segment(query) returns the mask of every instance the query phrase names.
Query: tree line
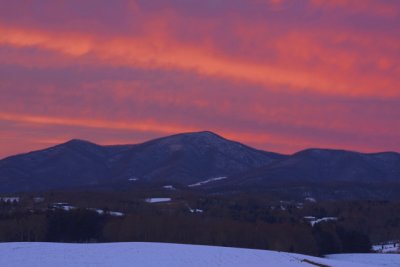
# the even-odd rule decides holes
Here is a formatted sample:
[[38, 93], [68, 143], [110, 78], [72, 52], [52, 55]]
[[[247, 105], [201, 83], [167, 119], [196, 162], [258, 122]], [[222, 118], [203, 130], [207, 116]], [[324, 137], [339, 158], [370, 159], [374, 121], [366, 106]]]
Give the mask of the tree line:
[[79, 209], [67, 211], [61, 210], [20, 210], [12, 212], [5, 212], [4, 206], [0, 218], [0, 242], [34, 241], [59, 242], [161, 242], [195, 244], [264, 249], [292, 252], [313, 255], [321, 255], [331, 253], [337, 253], [368, 252], [370, 248], [370, 241], [367, 235], [357, 230], [348, 228], [335, 222], [322, 223], [312, 227], [307, 222], [280, 215], [276, 213], [260, 214], [257, 208], [246, 208], [233, 205], [230, 209], [225, 210], [214, 203], [215, 207], [208, 213], [193, 213], [183, 212], [179, 209], [165, 209], [161, 208], [145, 209], [127, 214], [123, 217], [115, 217], [108, 215], [101, 215], [94, 211], [85, 209]]

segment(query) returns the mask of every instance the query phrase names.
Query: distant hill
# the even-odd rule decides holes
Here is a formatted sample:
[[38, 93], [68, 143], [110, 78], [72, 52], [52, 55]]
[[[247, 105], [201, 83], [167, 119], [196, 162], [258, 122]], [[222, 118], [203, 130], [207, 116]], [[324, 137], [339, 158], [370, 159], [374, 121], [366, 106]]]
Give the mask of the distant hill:
[[0, 192], [24, 192], [60, 189], [74, 190], [78, 189], [125, 190], [142, 185], [159, 188], [164, 185], [174, 185], [182, 189], [199, 191], [209, 193], [256, 193], [269, 194], [287, 198], [295, 198], [316, 197], [320, 199], [343, 199], [352, 198], [375, 199], [392, 199], [400, 195], [400, 154], [393, 152], [369, 154], [341, 150], [321, 149], [309, 149], [290, 155], [286, 155], [258, 150], [236, 142], [228, 140], [214, 133], [206, 131], [179, 134], [149, 141], [144, 143], [132, 145], [102, 146], [82, 140], [74, 140], [46, 149], [10, 157], [0, 161]]
[[341, 150], [321, 149], [308, 149], [275, 161], [262, 167], [253, 169], [239, 175], [234, 175], [228, 179], [204, 186], [204, 189], [219, 191], [245, 191], [271, 193], [277, 193], [288, 198], [296, 196], [301, 197], [315, 196], [321, 199], [346, 199], [350, 198], [385, 199], [400, 198], [400, 175], [400, 154], [391, 152], [368, 154]]

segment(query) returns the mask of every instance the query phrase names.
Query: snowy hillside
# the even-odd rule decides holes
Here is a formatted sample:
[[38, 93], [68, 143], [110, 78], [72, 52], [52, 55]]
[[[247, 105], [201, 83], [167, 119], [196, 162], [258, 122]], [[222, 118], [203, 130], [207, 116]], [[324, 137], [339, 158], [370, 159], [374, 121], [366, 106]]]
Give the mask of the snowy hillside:
[[[352, 257], [348, 255], [344, 257], [333, 255], [328, 259], [288, 253], [269, 251], [205, 246], [153, 243], [119, 243], [97, 244], [73, 244], [51, 243], [0, 243], [0, 266], [17, 267], [51, 267], [56, 266], [61, 267], [72, 266], [77, 267], [90, 266], [94, 267], [101, 266], [136, 266], [157, 267], [161, 266], [168, 267], [186, 266], [197, 267], [227, 266], [232, 267], [272, 266], [289, 267], [325, 266], [338, 267], [386, 266], [390, 267], [400, 266], [400, 255], [372, 254], [360, 254], [360, 256]], [[375, 265], [369, 265], [357, 262], [369, 262]], [[373, 261], [368, 257], [373, 256]]]
[[400, 254], [385, 254], [373, 253], [365, 254], [362, 253], [358, 254], [337, 254], [327, 255], [326, 258], [334, 260], [339, 260], [348, 263], [348, 262], [359, 263], [369, 264], [374, 266], [378, 266], [395, 267], [400, 266]]

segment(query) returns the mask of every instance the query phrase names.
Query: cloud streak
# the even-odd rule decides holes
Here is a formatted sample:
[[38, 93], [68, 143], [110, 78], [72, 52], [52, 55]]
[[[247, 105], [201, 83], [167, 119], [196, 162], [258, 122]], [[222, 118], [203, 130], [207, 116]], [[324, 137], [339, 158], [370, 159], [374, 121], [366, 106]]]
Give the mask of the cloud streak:
[[[315, 91], [326, 94], [337, 95], [367, 95], [387, 97], [399, 96], [399, 79], [392, 76], [385, 76], [385, 72], [395, 63], [389, 55], [370, 54], [370, 61], [363, 64], [368, 67], [374, 71], [363, 70], [374, 74], [358, 73], [353, 71], [364, 61], [361, 54], [354, 53], [345, 49], [333, 48], [327, 48], [318, 40], [314, 40], [313, 35], [300, 34], [290, 32], [275, 40], [275, 48], [280, 57], [278, 61], [272, 62], [256, 62], [249, 60], [239, 59], [235, 56], [225, 54], [220, 51], [190, 44], [181, 43], [169, 36], [157, 33], [150, 35], [131, 37], [118, 37], [103, 39], [79, 33], [54, 33], [29, 29], [9, 28], [0, 26], [0, 43], [17, 47], [35, 47], [45, 50], [52, 50], [77, 59], [83, 58], [83, 62], [115, 66], [137, 67], [147, 69], [162, 69], [166, 70], [175, 69], [198, 73], [202, 75], [219, 77], [225, 79], [258, 84], [270, 89], [276, 86], [281, 86], [280, 90]], [[351, 42], [358, 39], [343, 34], [328, 42], [336, 42], [338, 47], [342, 43]], [[393, 49], [388, 44], [385, 48], [392, 50], [400, 48], [393, 40]]]

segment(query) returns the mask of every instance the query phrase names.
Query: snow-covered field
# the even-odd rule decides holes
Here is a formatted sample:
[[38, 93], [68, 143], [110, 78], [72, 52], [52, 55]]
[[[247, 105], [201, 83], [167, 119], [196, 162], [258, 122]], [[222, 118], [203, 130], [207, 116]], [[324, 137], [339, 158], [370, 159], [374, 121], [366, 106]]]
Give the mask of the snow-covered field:
[[347, 262], [361, 263], [368, 264], [375, 266], [395, 267], [399, 267], [400, 265], [400, 254], [383, 254], [375, 253], [363, 254], [359, 253], [361, 254], [337, 254], [327, 255], [326, 258], [335, 260], [339, 260]]
[[[354, 255], [350, 254], [340, 255], [331, 255], [327, 258], [321, 258], [289, 253], [269, 251], [246, 249], [174, 244], [160, 243], [123, 243], [87, 244], [39, 243], [0, 243], [0, 266], [15, 267], [73, 267], [106, 267], [142, 266], [151, 267], [176, 267], [180, 266], [203, 267], [218, 267], [222, 266], [233, 267], [273, 266], [286, 267], [307, 267], [327, 265], [332, 267], [393, 266], [400, 266], [400, 255], [376, 254], [366, 254]], [[361, 263], [366, 261], [369, 265]]]

